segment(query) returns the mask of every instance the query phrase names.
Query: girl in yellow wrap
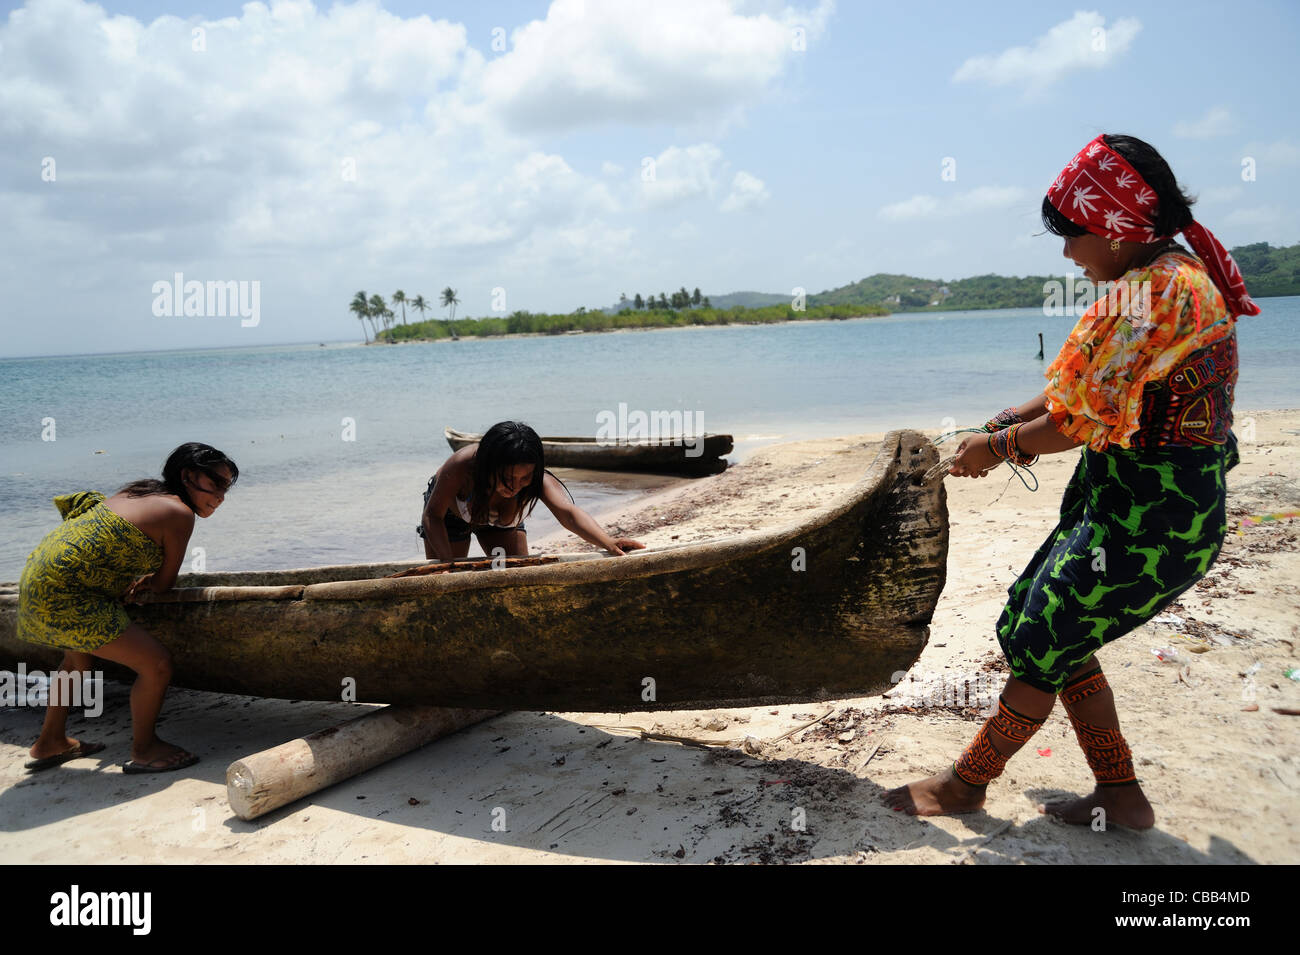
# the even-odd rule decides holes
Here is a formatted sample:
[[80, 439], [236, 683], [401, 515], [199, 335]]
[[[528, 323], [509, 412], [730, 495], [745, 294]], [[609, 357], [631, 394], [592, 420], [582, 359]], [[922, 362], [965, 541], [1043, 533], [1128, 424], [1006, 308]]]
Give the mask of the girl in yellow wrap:
[[[125, 665], [138, 674], [130, 696], [133, 725], [132, 758], [122, 766], [125, 773], [171, 771], [195, 764], [199, 757], [157, 737], [154, 727], [171, 675], [170, 653], [142, 627], [130, 621], [122, 604], [146, 591], [163, 592], [174, 586], [197, 516], [206, 518], [215, 511], [238, 476], [238, 468], [225, 454], [207, 445], [190, 442], [175, 449], [164, 464], [162, 478], [131, 482], [107, 500], [100, 492], [80, 492], [54, 498], [64, 522], [46, 536], [28, 558], [20, 582], [17, 632], [20, 639], [66, 650], [60, 670], [85, 673], [95, 656]], [[103, 750], [103, 744], [76, 741], [65, 733], [69, 706], [51, 697], [40, 737], [31, 749], [27, 769], [36, 771]], [[65, 681], [51, 680], [52, 689]]]

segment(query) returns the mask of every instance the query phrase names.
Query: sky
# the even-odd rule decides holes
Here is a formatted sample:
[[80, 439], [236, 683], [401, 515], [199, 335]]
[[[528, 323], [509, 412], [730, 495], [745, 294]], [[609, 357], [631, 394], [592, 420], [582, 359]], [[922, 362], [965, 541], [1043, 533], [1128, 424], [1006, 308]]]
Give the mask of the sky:
[[[823, 291], [884, 271], [947, 279], [983, 274], [1061, 274], [1073, 269], [1038, 217], [1043, 192], [1076, 151], [1100, 132], [1128, 133], [1154, 144], [1198, 202], [1194, 212], [1226, 244], [1300, 242], [1300, 114], [1292, 66], [1300, 41], [1300, 3], [937, 3], [570, 0], [478, 3], [143, 0], [0, 2], [0, 357], [361, 339], [348, 305], [356, 291], [436, 300], [442, 287], [457, 289], [459, 316], [568, 311], [685, 286], [705, 293]], [[240, 308], [205, 297], [209, 286], [245, 296]], [[188, 282], [205, 291], [183, 315]]]

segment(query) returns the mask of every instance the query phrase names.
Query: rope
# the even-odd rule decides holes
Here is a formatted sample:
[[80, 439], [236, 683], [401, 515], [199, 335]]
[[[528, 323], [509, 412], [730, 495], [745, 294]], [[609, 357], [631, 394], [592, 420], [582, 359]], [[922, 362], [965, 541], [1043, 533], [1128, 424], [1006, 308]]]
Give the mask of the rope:
[[[1023, 468], [1005, 459], [1002, 463], [1010, 467], [1014, 476], [1019, 478], [1023, 486], [1031, 492], [1036, 492], [1039, 487], [1038, 479], [1029, 468]], [[951, 454], [926, 471], [924, 480], [928, 483], [942, 475], [946, 475], [957, 456]], [[943, 433], [932, 442], [937, 445], [959, 435], [968, 433], [979, 434], [988, 433], [982, 428], [966, 428]], [[1032, 487], [1026, 479], [1026, 475], [1033, 480]]]

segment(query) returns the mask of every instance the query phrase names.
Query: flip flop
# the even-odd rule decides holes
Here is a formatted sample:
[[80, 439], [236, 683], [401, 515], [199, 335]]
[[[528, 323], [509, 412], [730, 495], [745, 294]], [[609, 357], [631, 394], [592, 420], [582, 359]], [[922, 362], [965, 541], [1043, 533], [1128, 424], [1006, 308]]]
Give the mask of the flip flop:
[[55, 767], [71, 760], [95, 754], [105, 749], [105, 744], [81, 742], [72, 748], [60, 754], [48, 757], [33, 759], [24, 764], [24, 768], [29, 772], [33, 773]]
[[[181, 751], [165, 759], [160, 758], [147, 763], [141, 763], [134, 760], [129, 760], [122, 765], [123, 774], [136, 774], [169, 772], [189, 767], [197, 763], [200, 758], [196, 755], [185, 751]], [[162, 762], [161, 766], [155, 764]]]

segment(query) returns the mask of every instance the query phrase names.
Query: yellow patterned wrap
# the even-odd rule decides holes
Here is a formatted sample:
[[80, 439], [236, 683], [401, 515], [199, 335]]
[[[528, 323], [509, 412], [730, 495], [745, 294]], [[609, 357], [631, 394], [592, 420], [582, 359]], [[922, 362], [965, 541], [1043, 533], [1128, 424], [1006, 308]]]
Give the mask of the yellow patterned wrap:
[[162, 549], [132, 523], [104, 506], [104, 494], [92, 491], [54, 497], [54, 503], [65, 520], [46, 536], [27, 559], [20, 583], [17, 636], [24, 641], [89, 653], [119, 637], [130, 621], [120, 599], [133, 580], [160, 569], [163, 559]]

